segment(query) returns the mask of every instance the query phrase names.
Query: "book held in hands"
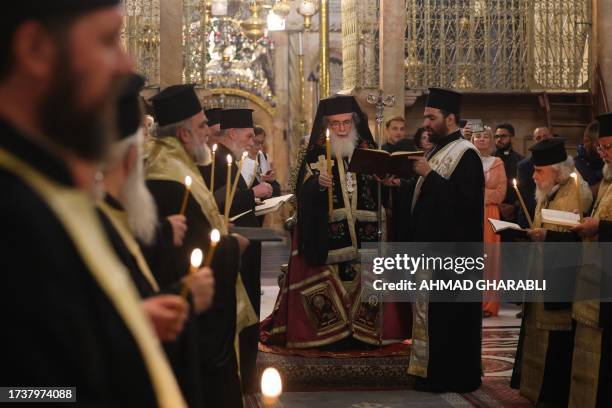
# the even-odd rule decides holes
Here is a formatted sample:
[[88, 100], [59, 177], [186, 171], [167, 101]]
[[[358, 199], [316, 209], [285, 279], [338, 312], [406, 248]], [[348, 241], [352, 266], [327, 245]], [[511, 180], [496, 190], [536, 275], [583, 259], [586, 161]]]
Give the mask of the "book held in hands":
[[421, 157], [425, 153], [422, 151], [411, 152], [407, 151], [401, 151], [390, 153], [383, 150], [371, 149], [363, 149], [357, 148], [354, 152], [350, 161], [348, 171], [368, 175], [377, 175], [382, 178], [387, 174], [406, 179], [411, 178], [415, 176], [413, 162], [409, 157]]

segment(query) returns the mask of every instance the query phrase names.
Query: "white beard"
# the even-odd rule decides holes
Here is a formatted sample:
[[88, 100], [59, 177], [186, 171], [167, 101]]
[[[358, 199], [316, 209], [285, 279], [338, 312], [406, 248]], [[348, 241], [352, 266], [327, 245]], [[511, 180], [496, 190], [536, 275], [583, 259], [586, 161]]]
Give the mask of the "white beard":
[[342, 139], [338, 138], [332, 130], [331, 135], [331, 147], [333, 154], [342, 157], [350, 157], [356, 147], [358, 140], [358, 134], [356, 129], [353, 127], [348, 136]]
[[119, 200], [127, 213], [128, 224], [135, 237], [146, 244], [151, 244], [154, 240], [158, 221], [157, 210], [154, 198], [146, 186], [144, 178], [144, 173], [142, 155], [142, 149], [139, 143], [137, 160], [131, 172], [128, 176], [122, 189]]
[[612, 181], [612, 167], [609, 163], [605, 163], [602, 172], [603, 172], [603, 176], [606, 181]]
[[549, 184], [551, 185], [542, 186], [538, 186], [536, 183], [536, 189], [535, 194], [536, 202], [542, 202], [546, 201], [557, 185], [554, 183]]

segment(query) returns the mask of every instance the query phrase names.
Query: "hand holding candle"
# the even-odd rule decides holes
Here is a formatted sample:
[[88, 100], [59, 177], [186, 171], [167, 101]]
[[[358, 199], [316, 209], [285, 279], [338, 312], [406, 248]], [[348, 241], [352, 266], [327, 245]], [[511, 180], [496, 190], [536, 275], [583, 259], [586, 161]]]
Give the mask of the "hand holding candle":
[[229, 219], [230, 192], [231, 186], [231, 173], [232, 157], [229, 153], [226, 157], [227, 161], [227, 172], [226, 189], [225, 202], [224, 215], [225, 225], [228, 225]]
[[[332, 169], [331, 154], [330, 133], [329, 129], [326, 129], [326, 153], [327, 173], [333, 180]], [[331, 216], [333, 209], [333, 181], [332, 184], [327, 190], [328, 194], [328, 203], [329, 215]]]
[[529, 228], [533, 228], [533, 223], [530, 215], [527, 209], [521, 194], [518, 188], [516, 179], [517, 178], [513, 179], [513, 186], [515, 190], [521, 206], [523, 213], [524, 213], [529, 225]]
[[181, 207], [179, 214], [183, 216], [186, 209], [190, 190], [191, 183], [192, 185], [192, 180], [190, 176], [186, 176], [185, 179], [185, 187], [183, 199]]
[[216, 151], [219, 145], [215, 144], [212, 147], [212, 159], [211, 174], [210, 191], [214, 193], [215, 173], [215, 165]]
[[572, 172], [570, 176], [574, 179], [575, 183], [576, 192], [578, 203], [578, 208], [580, 219], [581, 222], [583, 218], [582, 198], [581, 189], [581, 183], [580, 178], [576, 172]]
[[182, 287], [180, 294], [185, 300], [189, 291], [189, 279], [190, 275], [196, 272], [200, 267], [202, 263], [203, 258], [203, 254], [201, 249], [197, 248], [192, 251], [191, 256], [190, 263], [189, 274]]
[[218, 243], [220, 240], [220, 233], [218, 229], [214, 229], [211, 231], [210, 238], [210, 243], [206, 256], [204, 264], [205, 267], [210, 267], [214, 254], [216, 248]]

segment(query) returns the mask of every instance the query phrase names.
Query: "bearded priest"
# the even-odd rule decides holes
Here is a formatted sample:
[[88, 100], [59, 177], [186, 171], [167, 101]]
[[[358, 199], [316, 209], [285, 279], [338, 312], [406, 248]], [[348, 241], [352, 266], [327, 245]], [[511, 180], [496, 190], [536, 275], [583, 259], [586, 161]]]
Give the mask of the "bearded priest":
[[[363, 243], [377, 241], [377, 182], [369, 176], [348, 172], [350, 158], [356, 148], [375, 149], [376, 145], [368, 126], [367, 118], [353, 96], [337, 96], [320, 101], [306, 154], [299, 171], [296, 190], [297, 202], [297, 224], [293, 231], [292, 250], [288, 271], [281, 281], [281, 289], [271, 316], [263, 322], [262, 338], [267, 342], [292, 348], [313, 348], [333, 345], [332, 348], [362, 347], [366, 344], [378, 345], [387, 340], [401, 340], [409, 336], [409, 327], [402, 327], [401, 322], [410, 322], [400, 318], [396, 307], [385, 307], [383, 315], [384, 323], [380, 321], [379, 304], [361, 303], [361, 290], [360, 250]], [[326, 129], [330, 135], [332, 171], [328, 174], [326, 159]], [[331, 212], [329, 208], [328, 190], [332, 188]]]

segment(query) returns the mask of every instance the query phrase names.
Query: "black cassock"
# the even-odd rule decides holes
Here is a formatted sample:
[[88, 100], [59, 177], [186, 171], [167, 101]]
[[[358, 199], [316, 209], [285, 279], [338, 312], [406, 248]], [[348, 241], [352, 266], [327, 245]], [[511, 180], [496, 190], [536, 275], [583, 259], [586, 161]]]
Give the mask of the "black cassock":
[[[162, 343], [184, 397], [190, 407], [200, 407], [204, 406], [202, 391], [203, 378], [200, 367], [197, 340], [197, 333], [196, 316], [193, 312], [193, 307], [191, 307], [189, 316], [180, 335], [175, 342], [167, 343]], [[156, 291], [141, 271], [136, 260], [125, 244], [123, 240], [105, 213], [99, 209], [97, 211], [112, 246], [119, 259], [127, 269], [142, 298], [147, 298], [162, 293], [179, 294], [181, 286], [177, 284], [164, 288], [160, 288], [160, 293]], [[120, 203], [108, 194], [104, 197], [106, 204], [119, 211], [124, 211]], [[158, 235], [157, 240], [162, 245], [167, 243], [162, 241], [172, 240], [172, 236]]]
[[[250, 301], [259, 320], [261, 297], [261, 242], [252, 242], [242, 255], [240, 273]], [[250, 393], [255, 391], [256, 383], [255, 373], [259, 336], [259, 323], [243, 329], [240, 335], [240, 366], [243, 389]], [[215, 189], [213, 193], [217, 202], [219, 210], [223, 214], [225, 206], [225, 194], [227, 182], [227, 155], [232, 155], [231, 178], [232, 182], [239, 173], [236, 159], [229, 149], [222, 144], [218, 144], [218, 148], [215, 157]], [[230, 218], [234, 216], [255, 208], [255, 198], [253, 190], [249, 188], [240, 174], [235, 194], [229, 214]], [[253, 211], [233, 221], [236, 226], [247, 227], [261, 227], [259, 222]], [[205, 168], [199, 167], [207, 186], [210, 186], [210, 165]]]
[[[154, 407], [158, 406], [149, 375], [140, 351], [131, 333], [106, 294], [102, 290], [88, 269], [62, 224], [39, 195], [20, 179], [0, 168], [0, 232], [2, 251], [0, 258], [2, 281], [0, 293], [3, 348], [0, 359], [0, 383], [4, 386], [74, 386], [77, 390], [77, 398], [80, 404], [93, 406]], [[58, 184], [58, 188], [75, 188], [66, 165], [31, 142], [3, 121], [0, 125], [0, 147], [7, 150]]]
[[[200, 356], [204, 381], [203, 390], [206, 406], [241, 407], [242, 403], [234, 344], [236, 321], [236, 282], [239, 265], [239, 250], [237, 240], [230, 236], [224, 236], [218, 244], [211, 267], [214, 273], [215, 283], [215, 293], [212, 308], [197, 317]], [[162, 250], [150, 249], [145, 252], [152, 271], [161, 287], [170, 286], [180, 281], [188, 272], [191, 252], [196, 248], [207, 249], [209, 244], [210, 225], [197, 202], [190, 194], [185, 212], [188, 227], [183, 245]], [[173, 181], [157, 180], [148, 180], [147, 185], [155, 199], [160, 219], [179, 213], [184, 195], [184, 185]]]
[[[433, 171], [426, 178], [422, 186], [420, 195], [410, 217], [410, 240], [414, 242], [444, 242], [453, 243], [470, 242], [483, 243], [484, 179], [482, 162], [478, 154], [472, 149], [466, 151], [448, 180]], [[482, 303], [459, 303], [431, 302], [429, 306], [428, 322], [429, 340], [429, 357], [426, 382], [417, 376], [417, 385], [422, 384], [422, 388], [437, 391], [470, 392], [481, 386], [481, 341]], [[449, 143], [462, 137], [458, 130], [440, 141], [431, 153], [430, 157]], [[434, 277], [442, 279], [449, 278], [444, 276]]]

